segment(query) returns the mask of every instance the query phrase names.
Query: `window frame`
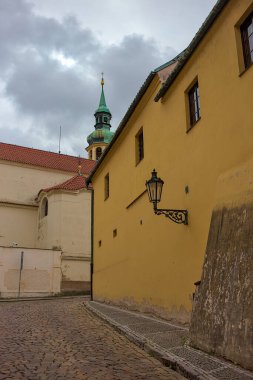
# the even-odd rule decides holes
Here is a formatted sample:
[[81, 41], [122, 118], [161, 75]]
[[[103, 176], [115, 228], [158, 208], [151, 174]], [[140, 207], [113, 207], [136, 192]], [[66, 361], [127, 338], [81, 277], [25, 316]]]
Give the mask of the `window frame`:
[[[253, 11], [251, 11], [248, 16], [244, 19], [240, 26], [240, 32], [242, 49], [243, 57], [244, 70], [246, 70], [253, 65], [253, 47], [251, 51], [250, 48], [250, 37], [251, 37], [253, 42]], [[252, 31], [250, 35], [248, 35], [247, 31], [250, 25], [252, 26]]]
[[138, 132], [135, 136], [135, 157], [136, 167], [144, 158], [144, 138], [143, 127], [141, 127]]
[[109, 198], [110, 194], [110, 178], [109, 173], [107, 173], [104, 178], [104, 200], [107, 200]]
[[41, 219], [47, 217], [48, 215], [49, 208], [48, 205], [48, 199], [45, 195], [45, 198], [44, 196], [41, 202]]
[[[95, 154], [96, 152], [96, 161], [98, 161], [102, 155], [103, 151], [101, 147], [96, 147]], [[98, 154], [99, 151], [99, 156]]]
[[194, 80], [188, 88], [186, 92], [187, 110], [187, 128], [186, 132], [190, 131], [201, 119], [200, 95], [199, 90], [199, 83], [198, 78], [195, 78]]
[[237, 21], [234, 26], [235, 38], [236, 47], [237, 51], [237, 56], [239, 72], [239, 77], [240, 77], [245, 74], [244, 73], [248, 71], [248, 70], [252, 65], [252, 64], [247, 67], [246, 67], [244, 59], [244, 53], [242, 37], [241, 32], [241, 28], [253, 12], [253, 2], [243, 13], [239, 19]]

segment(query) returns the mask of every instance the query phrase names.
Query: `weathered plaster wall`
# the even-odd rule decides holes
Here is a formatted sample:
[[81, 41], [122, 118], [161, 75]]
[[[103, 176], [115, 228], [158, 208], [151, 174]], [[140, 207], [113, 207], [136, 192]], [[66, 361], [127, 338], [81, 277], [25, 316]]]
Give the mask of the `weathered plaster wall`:
[[[60, 292], [61, 276], [61, 252], [59, 251], [32, 249], [0, 247], [0, 297], [18, 297], [19, 281], [20, 280], [20, 297], [31, 296], [29, 297], [54, 295]], [[20, 278], [20, 272], [21, 252], [24, 251], [23, 267]]]
[[11, 246], [14, 241], [20, 246], [33, 247], [35, 246], [37, 231], [37, 210], [35, 200], [40, 190], [62, 182], [73, 176], [73, 173], [63, 172], [58, 172], [55, 170], [51, 170], [13, 163], [5, 161], [0, 161], [0, 245]]
[[38, 216], [38, 228], [37, 247], [51, 249], [57, 248], [62, 250], [63, 254], [62, 259], [62, 278], [63, 282], [62, 287], [63, 290], [74, 290], [74, 284], [69, 285], [69, 282], [76, 282], [75, 290], [86, 290], [89, 284], [90, 278], [90, 247], [91, 225], [91, 192], [84, 189], [74, 192], [53, 191], [46, 194], [48, 201], [48, 215], [41, 218], [42, 197], [40, 203], [40, 208]]
[[0, 245], [12, 246], [17, 244], [19, 246], [34, 247], [35, 245], [37, 230], [37, 217], [38, 207], [34, 206], [12, 205], [4, 203], [0, 203]]
[[192, 345], [201, 349], [224, 356], [232, 361], [253, 370], [253, 242], [253, 159], [245, 164], [230, 171], [219, 178], [216, 190], [217, 203], [212, 215], [201, 283], [196, 293], [190, 329]]
[[39, 212], [37, 247], [44, 248], [51, 249], [55, 247], [60, 247], [64, 255], [75, 256], [90, 257], [90, 239], [91, 227], [90, 192], [84, 189], [74, 193], [72, 192], [54, 191], [47, 194], [46, 195], [48, 199], [48, 215], [44, 217], [41, 217], [41, 212]]

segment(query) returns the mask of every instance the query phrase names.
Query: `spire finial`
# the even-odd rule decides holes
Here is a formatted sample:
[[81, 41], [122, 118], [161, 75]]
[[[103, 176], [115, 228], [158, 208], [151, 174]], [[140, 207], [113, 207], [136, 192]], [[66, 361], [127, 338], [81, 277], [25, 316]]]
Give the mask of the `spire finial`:
[[101, 77], [101, 86], [104, 86], [104, 78], [103, 77], [104, 73], [102, 71], [101, 75], [102, 79]]

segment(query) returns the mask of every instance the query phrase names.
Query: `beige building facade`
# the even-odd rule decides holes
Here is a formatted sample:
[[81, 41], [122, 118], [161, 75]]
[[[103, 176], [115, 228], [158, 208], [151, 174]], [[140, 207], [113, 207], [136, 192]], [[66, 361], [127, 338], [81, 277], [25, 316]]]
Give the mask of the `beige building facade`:
[[[48, 250], [48, 252], [61, 252], [60, 277], [58, 276], [60, 290], [66, 292], [88, 291], [90, 284], [90, 228], [91, 224], [90, 217], [91, 212], [90, 208], [91, 190], [86, 188], [85, 179], [95, 162], [90, 160], [7, 144], [0, 143], [0, 246], [4, 248], [15, 247], [21, 247], [25, 249], [37, 249], [37, 257], [40, 251], [43, 258], [47, 256], [41, 253]], [[11, 294], [6, 289], [5, 294]]]

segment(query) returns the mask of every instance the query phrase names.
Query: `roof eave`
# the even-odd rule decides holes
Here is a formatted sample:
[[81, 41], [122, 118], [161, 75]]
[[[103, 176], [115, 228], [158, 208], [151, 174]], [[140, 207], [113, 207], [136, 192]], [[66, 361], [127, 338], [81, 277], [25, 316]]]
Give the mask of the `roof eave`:
[[225, 6], [230, 0], [218, 0], [210, 13], [191, 42], [183, 55], [179, 60], [177, 65], [165, 82], [154, 98], [155, 102], [157, 102], [164, 96], [171, 85], [185, 65], [190, 58], [193, 53], [202, 40], [213, 24]]

